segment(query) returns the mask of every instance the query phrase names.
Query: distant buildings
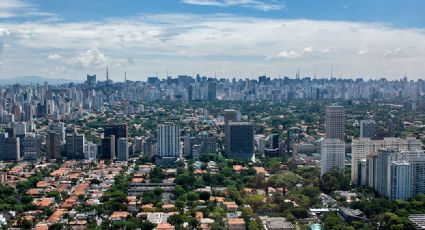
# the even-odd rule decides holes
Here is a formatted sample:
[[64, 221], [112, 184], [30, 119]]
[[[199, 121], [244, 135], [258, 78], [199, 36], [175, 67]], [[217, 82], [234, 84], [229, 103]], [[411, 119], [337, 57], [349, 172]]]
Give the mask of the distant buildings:
[[229, 158], [243, 160], [241, 159], [246, 159], [250, 160], [253, 156], [254, 152], [254, 127], [252, 123], [248, 122], [229, 122], [226, 129], [225, 140], [226, 144], [225, 148], [227, 157]]
[[376, 133], [376, 122], [372, 120], [361, 120], [360, 123], [360, 138], [366, 138], [375, 139], [377, 134]]
[[337, 106], [334, 105], [326, 107], [325, 122], [326, 138], [329, 139], [334, 139], [345, 140], [345, 109], [341, 106]]
[[342, 140], [338, 139], [327, 139], [329, 140], [324, 140], [321, 144], [321, 176], [333, 170], [338, 170], [342, 172], [344, 171], [345, 164], [345, 144]]
[[191, 156], [195, 157], [194, 155], [194, 146], [197, 146], [197, 151], [195, 152], [199, 155], [196, 158], [200, 156], [200, 155], [204, 155], [210, 153], [216, 153], [217, 149], [217, 139], [216, 137], [205, 132], [197, 135], [193, 137], [189, 136], [184, 136], [184, 156], [187, 157]]

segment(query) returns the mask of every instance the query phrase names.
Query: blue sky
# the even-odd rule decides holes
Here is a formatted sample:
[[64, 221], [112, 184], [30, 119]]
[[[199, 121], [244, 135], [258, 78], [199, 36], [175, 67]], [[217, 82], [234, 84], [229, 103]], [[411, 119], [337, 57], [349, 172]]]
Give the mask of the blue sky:
[[[172, 0], [69, 0], [52, 1], [54, 0], [33, 0], [28, 2], [36, 6], [42, 11], [50, 12], [56, 14], [64, 20], [69, 21], [99, 20], [111, 17], [125, 17], [148, 13], [179, 13], [212, 14], [218, 13], [235, 14], [245, 16], [273, 18], [296, 19], [302, 18], [316, 20], [336, 20], [366, 22], [383, 22], [402, 27], [425, 27], [425, 1], [419, 0], [400, 0], [396, 1], [380, 0], [301, 0], [283, 1], [279, 0], [257, 1], [276, 8], [277, 9], [261, 9], [255, 4], [248, 3], [253, 1], [239, 0], [221, 1], [209, 0], [205, 1], [201, 0], [186, 1]], [[210, 2], [218, 2], [224, 3], [220, 6]]]
[[161, 76], [168, 72], [174, 75], [199, 73], [211, 76], [215, 73], [223, 77], [256, 77], [262, 74], [274, 76], [292, 76], [299, 67], [303, 76], [319, 75], [327, 77], [331, 64], [337, 76], [348, 78], [353, 77], [378, 78], [382, 77], [399, 78], [407, 71], [409, 77], [416, 79], [424, 76], [425, 38], [425, 1], [417, 0], [394, 1], [374, 0], [295, 0], [291, 1], [267, 0], [76, 0], [0, 0], [0, 78], [34, 75], [49, 77], [74, 78], [83, 79], [87, 73], [102, 75], [106, 66], [110, 66], [112, 76], [119, 80], [125, 70], [128, 74], [128, 78], [138, 80], [157, 73]]

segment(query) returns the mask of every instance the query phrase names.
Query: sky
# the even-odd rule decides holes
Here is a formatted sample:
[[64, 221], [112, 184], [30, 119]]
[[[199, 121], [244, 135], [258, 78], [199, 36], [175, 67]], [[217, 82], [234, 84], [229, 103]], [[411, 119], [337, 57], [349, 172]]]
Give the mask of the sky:
[[84, 80], [87, 74], [97, 74], [99, 80], [104, 79], [107, 65], [112, 80], [123, 81], [125, 71], [129, 80], [144, 80], [149, 76], [155, 76], [200, 75], [230, 78], [257, 78], [260, 74], [273, 77], [286, 76], [294, 77], [299, 67], [301, 77], [329, 77], [332, 68], [334, 78], [378, 78], [399, 79], [406, 74], [409, 79], [422, 79], [425, 75], [425, 1], [421, 0], [285, 0], [92, 0], [0, 0], [0, 80], [23, 76], [41, 76], [47, 78], [58, 78]]

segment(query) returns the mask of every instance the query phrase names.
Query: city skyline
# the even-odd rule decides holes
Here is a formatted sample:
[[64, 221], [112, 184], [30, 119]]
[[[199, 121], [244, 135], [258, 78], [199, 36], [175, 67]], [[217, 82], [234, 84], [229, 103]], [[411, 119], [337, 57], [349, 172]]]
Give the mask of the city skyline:
[[45, 2], [37, 0], [8, 0], [0, 2], [0, 79], [8, 79], [23, 76], [40, 76], [50, 79], [58, 78], [84, 80], [87, 73], [102, 76], [105, 69], [109, 64], [111, 80], [122, 81], [125, 71], [129, 80], [146, 80], [148, 76], [185, 75], [200, 75], [230, 78], [256, 78], [261, 75], [276, 77], [294, 76], [299, 68], [301, 76], [333, 77], [376, 79], [380, 78], [399, 79], [406, 74], [410, 80], [420, 79], [423, 75], [422, 63], [425, 59], [425, 44], [424, 17], [421, 13], [424, 3], [419, 1], [398, 2], [386, 5], [384, 1], [328, 1], [324, 3], [308, 3], [304, 1], [216, 0], [195, 0], [142, 2], [130, 1], [123, 3], [105, 0], [101, 3], [77, 1]]

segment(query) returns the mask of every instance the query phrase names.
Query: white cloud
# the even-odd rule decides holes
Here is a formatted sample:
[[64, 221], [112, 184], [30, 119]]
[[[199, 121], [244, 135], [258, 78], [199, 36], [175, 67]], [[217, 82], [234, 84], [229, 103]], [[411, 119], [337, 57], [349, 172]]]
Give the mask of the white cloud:
[[[66, 23], [58, 21], [54, 22], [0, 22], [0, 34], [7, 35], [0, 38], [12, 47], [2, 52], [3, 76], [32, 75], [84, 77], [88, 70], [102, 70], [108, 64], [112, 71], [126, 72], [131, 76], [142, 78], [166, 70], [176, 74], [190, 74], [201, 73], [212, 76], [216, 72], [231, 77], [236, 76], [243, 77], [266, 73], [275, 76], [295, 73], [294, 66], [302, 66], [302, 73], [312, 73], [316, 70], [318, 76], [328, 73], [330, 64], [334, 66], [335, 77], [339, 75], [338, 70], [343, 70], [344, 76], [389, 76], [396, 77], [403, 74], [405, 68], [409, 69], [409, 73], [419, 78], [425, 71], [424, 67], [421, 63], [425, 63], [425, 31], [420, 29], [402, 29], [380, 24], [361, 23], [338, 21], [291, 20], [252, 18], [226, 15], [155, 14], [132, 18], [111, 19], [97, 22], [80, 22]], [[48, 55], [57, 55], [63, 58], [53, 63]], [[368, 50], [367, 59], [358, 57], [362, 50]], [[50, 71], [58, 66], [64, 66], [55, 72]], [[393, 66], [390, 74], [388, 66]]]
[[78, 67], [82, 67], [86, 69], [93, 69], [102, 68], [106, 66], [107, 64], [107, 57], [96, 48], [92, 48], [87, 50], [80, 54], [76, 57], [71, 60], [71, 64], [73, 64], [77, 66]]
[[49, 54], [47, 58], [49, 60], [55, 61], [60, 60], [62, 59], [61, 55], [57, 54]]
[[397, 48], [393, 49], [387, 49], [384, 54], [385, 57], [397, 56], [398, 55], [401, 53], [401, 48]]
[[6, 29], [8, 28], [0, 28], [0, 37], [5, 37], [10, 35], [10, 32]]
[[306, 47], [305, 49], [304, 47], [303, 53], [307, 53], [308, 54], [313, 52], [314, 51], [314, 47]]
[[54, 14], [40, 11], [26, 0], [1, 0], [0, 3], [0, 18], [9, 18], [18, 17], [22, 18], [29, 17], [46, 18], [45, 17], [49, 18], [56, 17]]
[[251, 8], [263, 11], [267, 11], [280, 10], [285, 9], [285, 6], [283, 2], [276, 1], [276, 0], [269, 2], [258, 0], [182, 0], [183, 3], [188, 4], [194, 5], [209, 6], [225, 7], [238, 6], [249, 8]]
[[368, 50], [364, 49], [360, 50], [359, 50], [357, 54], [359, 56], [363, 56], [367, 54], [368, 54]]
[[280, 52], [277, 56], [279, 57], [286, 58], [296, 58], [301, 56], [298, 52], [294, 51], [284, 51]]

